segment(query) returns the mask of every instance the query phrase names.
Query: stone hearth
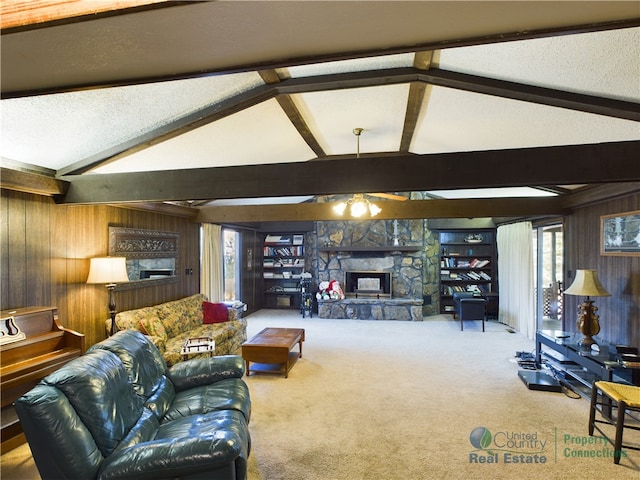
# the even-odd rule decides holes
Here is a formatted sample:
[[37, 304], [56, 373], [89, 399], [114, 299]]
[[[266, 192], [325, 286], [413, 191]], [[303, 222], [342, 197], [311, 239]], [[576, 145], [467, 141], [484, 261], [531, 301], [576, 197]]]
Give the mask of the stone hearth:
[[343, 300], [318, 300], [318, 316], [322, 318], [345, 319], [376, 320], [388, 320], [423, 321], [422, 310], [422, 300], [402, 299], [375, 299], [377, 298], [363, 299], [347, 298]]

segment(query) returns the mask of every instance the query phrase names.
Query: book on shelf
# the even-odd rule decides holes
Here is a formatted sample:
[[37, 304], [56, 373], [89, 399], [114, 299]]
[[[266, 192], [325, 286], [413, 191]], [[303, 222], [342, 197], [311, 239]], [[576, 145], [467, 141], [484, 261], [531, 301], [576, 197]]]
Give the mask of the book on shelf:
[[268, 257], [275, 256], [285, 257], [298, 256], [304, 256], [304, 246], [279, 247], [269, 246], [264, 246], [264, 256]]
[[290, 244], [291, 242], [291, 237], [289, 236], [278, 235], [268, 234], [265, 239], [265, 243], [286, 244]]

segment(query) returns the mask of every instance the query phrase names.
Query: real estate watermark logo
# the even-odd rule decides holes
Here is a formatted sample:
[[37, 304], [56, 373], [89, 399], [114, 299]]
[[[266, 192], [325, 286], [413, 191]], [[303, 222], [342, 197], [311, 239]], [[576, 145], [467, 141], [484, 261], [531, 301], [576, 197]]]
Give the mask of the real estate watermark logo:
[[[615, 452], [610, 446], [606, 438], [601, 436], [589, 436], [560, 433], [556, 427], [551, 441], [545, 438], [537, 432], [522, 432], [501, 430], [493, 432], [484, 426], [474, 428], [470, 433], [469, 442], [475, 448], [469, 452], [469, 463], [486, 464], [543, 464], [549, 462], [556, 462], [560, 459], [579, 459], [612, 458]], [[621, 456], [626, 458], [626, 453], [622, 451]]]
[[521, 432], [505, 431], [491, 432], [487, 427], [476, 427], [470, 432], [469, 441], [475, 449], [469, 452], [469, 463], [488, 464], [502, 463], [507, 464], [543, 464], [548, 462], [548, 456], [545, 450], [548, 446], [548, 441], [539, 437], [537, 432]]

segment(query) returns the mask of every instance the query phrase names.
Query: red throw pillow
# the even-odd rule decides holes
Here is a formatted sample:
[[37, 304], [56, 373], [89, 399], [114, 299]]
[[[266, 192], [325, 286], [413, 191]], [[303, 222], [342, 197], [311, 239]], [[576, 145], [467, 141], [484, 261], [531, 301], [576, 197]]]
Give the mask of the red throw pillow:
[[228, 309], [226, 305], [222, 303], [203, 302], [203, 324], [222, 323], [228, 321]]

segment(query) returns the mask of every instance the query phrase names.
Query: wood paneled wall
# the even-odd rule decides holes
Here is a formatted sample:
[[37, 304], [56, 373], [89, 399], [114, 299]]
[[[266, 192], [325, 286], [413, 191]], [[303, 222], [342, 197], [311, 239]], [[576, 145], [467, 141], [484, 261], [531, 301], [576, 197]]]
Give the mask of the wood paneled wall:
[[[116, 302], [118, 311], [152, 305], [198, 293], [200, 282], [199, 225], [184, 217], [103, 205], [95, 206], [56, 205], [52, 198], [2, 189], [0, 200], [0, 253], [1, 290], [0, 305], [2, 310], [28, 306], [54, 306], [58, 308], [61, 321], [64, 326], [86, 334], [86, 348], [105, 338], [104, 320], [108, 317], [108, 293], [104, 286], [86, 284], [90, 257], [108, 255], [108, 226], [114, 226], [179, 232], [180, 238], [178, 281], [170, 284], [116, 291]], [[187, 268], [194, 269], [191, 275], [184, 274]]]
[[[618, 344], [629, 344], [640, 347], [640, 256], [600, 256], [600, 216], [640, 210], [640, 195], [633, 195], [585, 207], [575, 209], [573, 214], [565, 218], [565, 276], [567, 287], [574, 280], [576, 269], [596, 269], [599, 277], [606, 289], [611, 293], [611, 297], [595, 297], [595, 304], [599, 309], [601, 331], [597, 338]], [[578, 297], [565, 296], [565, 329], [576, 332], [577, 306], [582, 299]]]
[[[7, 309], [29, 306], [57, 306], [63, 325], [85, 334], [87, 347], [105, 338], [104, 321], [108, 316], [108, 296], [105, 287], [86, 284], [90, 257], [108, 254], [108, 225], [180, 232], [180, 250], [178, 282], [165, 285], [131, 289], [116, 292], [116, 302], [119, 311], [151, 305], [183, 297], [199, 291], [199, 225], [183, 217], [109, 206], [79, 206], [57, 205], [49, 197], [3, 190], [0, 199], [0, 308]], [[613, 342], [640, 346], [640, 257], [601, 256], [599, 252], [600, 216], [617, 213], [640, 210], [640, 195], [633, 195], [577, 209], [565, 219], [565, 277], [569, 285], [577, 268], [595, 268], [612, 297], [597, 298], [602, 330], [598, 337]], [[243, 299], [249, 306], [248, 314], [261, 308], [260, 271], [261, 245], [259, 233], [247, 230], [241, 233], [243, 249]], [[565, 329], [575, 331], [578, 297], [566, 297], [565, 314]], [[247, 248], [253, 248], [253, 269], [248, 268]], [[185, 268], [193, 268], [193, 275], [185, 275]]]
[[[255, 231], [251, 230], [240, 230], [242, 254], [241, 258], [242, 264], [242, 283], [241, 287], [242, 295], [242, 301], [248, 305], [247, 314], [252, 313], [263, 307], [262, 266], [262, 235]], [[251, 258], [249, 258], [249, 250], [251, 250]], [[251, 261], [251, 266], [248, 265]]]

